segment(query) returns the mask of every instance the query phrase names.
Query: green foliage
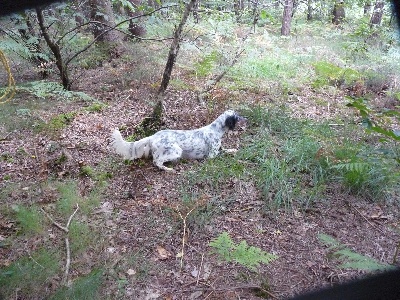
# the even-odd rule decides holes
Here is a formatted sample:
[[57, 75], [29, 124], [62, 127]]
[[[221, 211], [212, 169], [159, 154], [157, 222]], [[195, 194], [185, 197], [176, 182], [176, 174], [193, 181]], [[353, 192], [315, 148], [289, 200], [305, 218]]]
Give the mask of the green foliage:
[[361, 98], [349, 98], [347, 99], [353, 100], [346, 106], [354, 108], [358, 110], [363, 119], [362, 122], [364, 126], [368, 131], [377, 133], [393, 140], [400, 141], [400, 132], [393, 130], [387, 129], [390, 123], [388, 125], [385, 117], [391, 117], [397, 119], [397, 121], [400, 121], [400, 112], [396, 110], [384, 110], [378, 113], [378, 112], [371, 109], [365, 104], [365, 99]]
[[93, 112], [100, 112], [104, 110], [107, 106], [107, 105], [101, 102], [97, 102], [97, 101], [95, 102], [89, 106], [85, 108], [86, 111]]
[[245, 267], [255, 272], [261, 263], [268, 264], [273, 260], [277, 259], [277, 256], [270, 253], [264, 251], [259, 248], [248, 245], [246, 241], [242, 241], [236, 245], [227, 232], [223, 232], [215, 239], [210, 242], [209, 245], [214, 248], [213, 252], [218, 254], [219, 258], [227, 262], [236, 262]]
[[49, 299], [54, 300], [62, 300], [66, 299], [77, 300], [86, 300], [97, 299], [101, 298], [100, 289], [103, 283], [103, 270], [97, 268], [87, 275], [79, 278], [75, 280], [71, 286], [67, 287], [60, 288], [56, 293], [52, 295]]
[[23, 233], [34, 234], [42, 233], [43, 231], [43, 215], [39, 212], [37, 208], [33, 206], [29, 208], [23, 206], [19, 206], [15, 205], [13, 208], [17, 222], [21, 226], [21, 230]]
[[317, 236], [323, 244], [329, 247], [329, 250], [333, 252], [333, 256], [343, 263], [339, 264], [339, 268], [346, 269], [351, 269], [373, 271], [385, 271], [395, 269], [395, 266], [390, 265], [381, 263], [374, 259], [367, 256], [365, 256], [353, 251], [342, 244], [332, 237], [325, 234], [321, 234]]
[[56, 204], [57, 206], [57, 210], [67, 217], [71, 215], [71, 214], [75, 209], [77, 204], [81, 203], [81, 198], [79, 192], [77, 184], [75, 181], [68, 181], [64, 183], [58, 183], [57, 185], [57, 189], [60, 195], [60, 197]]
[[210, 53], [206, 55], [202, 58], [202, 60], [195, 64], [195, 74], [200, 77], [205, 77], [209, 75], [213, 70], [221, 55], [218, 53], [219, 52], [215, 50]]
[[85, 177], [86, 175], [86, 177], [95, 178], [95, 172], [91, 166], [85, 165], [83, 166], [81, 166], [80, 169], [79, 173], [80, 175]]
[[105, 172], [106, 173], [95, 173], [94, 178], [96, 181], [95, 185], [91, 191], [84, 197], [80, 195], [78, 186], [76, 181], [70, 180], [72, 181], [61, 182], [57, 183], [56, 186], [59, 193], [59, 198], [56, 204], [57, 209], [63, 216], [68, 217], [75, 209], [77, 203], [79, 206], [81, 211], [87, 215], [88, 215], [100, 204], [101, 198], [101, 194], [106, 187], [106, 181], [110, 178], [110, 174]]
[[16, 90], [20, 92], [25, 92], [33, 95], [38, 98], [45, 99], [52, 97], [67, 99], [72, 100], [78, 98], [87, 101], [91, 101], [94, 99], [89, 96], [83, 92], [69, 91], [65, 90], [62, 85], [56, 82], [46, 81], [45, 79], [40, 81], [35, 81], [29, 82], [16, 86]]
[[53, 117], [46, 123], [41, 123], [36, 126], [36, 131], [41, 132], [39, 131], [43, 131], [48, 134], [56, 136], [60, 133], [60, 131], [71, 123], [75, 117], [77, 113], [75, 112], [71, 112], [67, 113], [64, 113]]
[[92, 229], [85, 223], [84, 223], [78, 221], [74, 221], [70, 223], [69, 234], [71, 246], [71, 252], [73, 256], [78, 256], [92, 245], [96, 243], [98, 236], [93, 229]]
[[341, 68], [331, 63], [325, 61], [315, 62], [314, 66], [317, 78], [313, 83], [313, 87], [317, 88], [322, 86], [329, 85], [340, 86], [344, 84], [347, 85], [351, 85], [358, 81], [362, 79], [362, 75], [358, 71], [348, 68]]
[[1, 295], [7, 299], [14, 298], [16, 294], [21, 298], [41, 298], [45, 297], [49, 282], [51, 281], [54, 275], [61, 271], [59, 264], [60, 258], [58, 254], [54, 252], [50, 252], [43, 249], [33, 253], [28, 256], [20, 258], [7, 267], [0, 269], [0, 287]]

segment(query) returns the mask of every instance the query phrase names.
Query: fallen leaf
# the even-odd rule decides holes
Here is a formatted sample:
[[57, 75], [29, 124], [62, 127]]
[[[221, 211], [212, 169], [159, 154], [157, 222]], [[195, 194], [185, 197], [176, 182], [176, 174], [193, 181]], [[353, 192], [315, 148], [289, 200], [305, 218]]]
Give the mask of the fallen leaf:
[[163, 260], [168, 259], [171, 255], [166, 249], [160, 246], [157, 246], [157, 252], [160, 260]]
[[191, 275], [196, 278], [197, 278], [198, 274], [199, 276], [199, 271], [195, 266], [194, 268], [191, 272]]
[[128, 269], [126, 273], [130, 276], [132, 276], [136, 274], [136, 271], [132, 269]]

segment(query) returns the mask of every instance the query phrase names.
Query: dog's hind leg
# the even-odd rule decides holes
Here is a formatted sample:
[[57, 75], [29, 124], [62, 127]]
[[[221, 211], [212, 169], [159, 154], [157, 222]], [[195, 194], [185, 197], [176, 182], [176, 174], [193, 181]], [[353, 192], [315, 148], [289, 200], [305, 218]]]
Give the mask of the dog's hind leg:
[[157, 149], [153, 154], [153, 163], [159, 168], [166, 171], [174, 171], [173, 168], [169, 168], [165, 166], [164, 167], [164, 162], [175, 161], [181, 158], [183, 150], [180, 148], [178, 144], [173, 144], [171, 145], [165, 145], [162, 147], [157, 148]]

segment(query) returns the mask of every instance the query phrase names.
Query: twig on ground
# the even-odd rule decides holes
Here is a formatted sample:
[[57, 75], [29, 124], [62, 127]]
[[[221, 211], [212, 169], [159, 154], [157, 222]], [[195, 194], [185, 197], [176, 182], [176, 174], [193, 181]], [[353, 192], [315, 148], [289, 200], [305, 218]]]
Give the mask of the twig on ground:
[[66, 233], [67, 235], [65, 238], [66, 254], [66, 260], [65, 267], [64, 276], [62, 280], [63, 285], [67, 285], [68, 283], [69, 270], [71, 261], [71, 256], [70, 245], [68, 236], [69, 231], [69, 227], [73, 218], [79, 209], [79, 206], [77, 202], [76, 207], [74, 211], [70, 216], [65, 227], [56, 222], [44, 209], [40, 209], [52, 223], [52, 224]]
[[267, 293], [272, 297], [274, 298], [278, 298], [276, 296], [262, 288], [258, 285], [254, 284], [247, 284], [249, 285], [230, 286], [222, 287], [218, 288], [206, 287], [199, 287], [191, 289], [182, 290], [179, 292], [186, 292], [203, 291], [207, 291], [211, 290], [215, 292], [227, 291], [231, 290], [244, 289], [255, 289], [260, 290]]
[[52, 223], [53, 225], [57, 227], [63, 231], [67, 233], [69, 232], [69, 229], [68, 228], [63, 226], [55, 221], [45, 210], [41, 208], [41, 210]]
[[67, 285], [68, 283], [68, 279], [70, 264], [70, 250], [69, 241], [68, 237], [65, 238], [66, 252], [66, 262], [65, 267], [64, 276], [62, 280], [63, 285]]
[[399, 251], [400, 245], [400, 241], [399, 241], [396, 246], [394, 255], [393, 256], [392, 264], [395, 264], [397, 262], [397, 258]]
[[349, 203], [347, 203], [350, 207], [354, 209], [361, 217], [365, 219], [365, 221], [374, 228], [375, 228], [379, 231], [384, 234], [384, 231], [375, 224], [371, 223], [358, 209]]
[[182, 249], [180, 253], [181, 255], [180, 269], [182, 270], [183, 266], [184, 249], [185, 247], [185, 239], [187, 226], [186, 223], [186, 219], [189, 215], [197, 206], [196, 204], [184, 217], [183, 217], [181, 213], [177, 207], [177, 211], [178, 213], [180, 218], [182, 219], [183, 223], [183, 230], [182, 245]]
[[202, 255], [200, 267], [199, 266], [197, 277], [196, 285], [198, 285], [200, 277], [201, 270], [203, 265], [204, 256], [204, 252]]
[[3, 137], [0, 138], [0, 141], [4, 141], [7, 140], [8, 136], [11, 135], [12, 131], [10, 132]]

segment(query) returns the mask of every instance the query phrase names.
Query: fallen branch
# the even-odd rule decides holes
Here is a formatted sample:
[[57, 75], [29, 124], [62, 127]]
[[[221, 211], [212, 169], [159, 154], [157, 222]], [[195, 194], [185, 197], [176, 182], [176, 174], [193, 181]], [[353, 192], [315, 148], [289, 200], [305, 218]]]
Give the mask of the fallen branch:
[[41, 210], [52, 223], [52, 224], [66, 233], [70, 232], [68, 228], [63, 226], [54, 220], [45, 210], [41, 208]]
[[182, 245], [182, 249], [180, 253], [181, 257], [180, 268], [182, 271], [183, 265], [184, 250], [185, 246], [185, 239], [187, 226], [186, 223], [186, 219], [189, 215], [197, 206], [196, 204], [184, 217], [183, 217], [181, 213], [177, 208], [177, 212], [178, 212], [180, 218], [182, 219], [183, 223], [183, 230]]
[[62, 280], [62, 284], [66, 286], [68, 283], [69, 270], [71, 261], [71, 256], [69, 239], [68, 236], [69, 231], [69, 227], [73, 218], [79, 209], [79, 205], [77, 204], [76, 203], [76, 208], [72, 214], [70, 216], [65, 227], [56, 222], [45, 210], [41, 209], [41, 210], [52, 223], [52, 224], [66, 233], [67, 235], [65, 238], [66, 254], [66, 260], [65, 267], [64, 276]]

